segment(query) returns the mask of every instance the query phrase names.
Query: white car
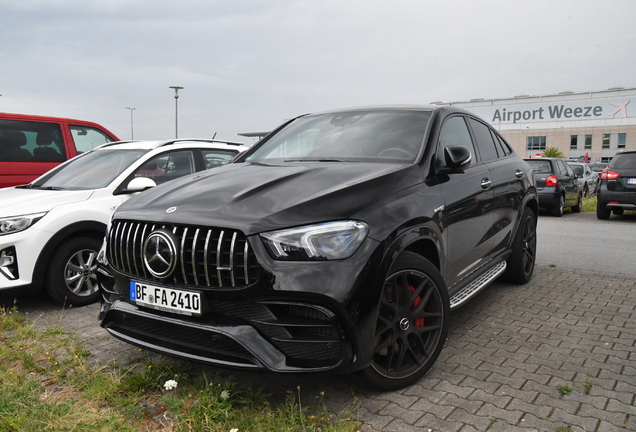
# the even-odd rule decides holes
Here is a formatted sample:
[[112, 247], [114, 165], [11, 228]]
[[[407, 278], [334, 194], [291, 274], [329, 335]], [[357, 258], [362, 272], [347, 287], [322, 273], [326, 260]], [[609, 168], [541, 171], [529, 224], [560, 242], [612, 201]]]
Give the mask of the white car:
[[241, 143], [216, 140], [180, 139], [167, 141], [137, 141], [109, 143], [75, 157], [26, 185], [0, 189], [0, 290], [25, 287], [40, 288], [44, 287], [54, 300], [62, 304], [84, 305], [97, 301], [99, 296], [95, 272], [97, 268], [96, 255], [101, 246], [106, 227], [115, 209], [130, 197], [144, 190], [179, 177], [228, 163], [239, 153], [250, 148]]

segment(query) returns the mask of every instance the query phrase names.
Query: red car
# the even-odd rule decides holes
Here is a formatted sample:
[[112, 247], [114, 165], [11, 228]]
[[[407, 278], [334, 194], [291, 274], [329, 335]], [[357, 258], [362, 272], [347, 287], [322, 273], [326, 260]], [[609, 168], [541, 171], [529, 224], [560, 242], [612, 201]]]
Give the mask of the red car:
[[92, 149], [102, 144], [120, 140], [111, 131], [96, 123], [72, 119], [15, 114], [0, 113], [0, 188], [25, 184], [30, 182], [59, 164], [79, 154]]

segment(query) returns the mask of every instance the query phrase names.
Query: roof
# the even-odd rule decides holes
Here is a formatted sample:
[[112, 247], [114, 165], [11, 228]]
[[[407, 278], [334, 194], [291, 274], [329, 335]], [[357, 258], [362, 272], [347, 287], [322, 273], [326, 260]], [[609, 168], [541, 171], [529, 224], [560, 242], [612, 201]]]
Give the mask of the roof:
[[156, 140], [136, 141], [118, 141], [105, 144], [99, 147], [101, 149], [115, 147], [129, 149], [145, 149], [150, 150], [171, 145], [186, 145], [190, 144], [203, 145], [208, 145], [217, 148], [232, 148], [241, 151], [245, 150], [250, 147], [244, 144], [244, 143], [226, 140], [189, 138], [189, 139]]

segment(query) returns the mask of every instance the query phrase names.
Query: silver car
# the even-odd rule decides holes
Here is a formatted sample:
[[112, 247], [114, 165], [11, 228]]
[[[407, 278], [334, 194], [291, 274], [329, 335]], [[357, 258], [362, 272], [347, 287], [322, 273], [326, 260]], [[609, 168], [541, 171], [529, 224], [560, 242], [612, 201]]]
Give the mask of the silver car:
[[567, 161], [567, 163], [572, 169], [576, 175], [583, 185], [583, 197], [586, 197], [590, 194], [595, 193], [598, 189], [599, 183], [600, 181], [599, 174], [591, 169], [589, 164], [582, 162], [571, 161]]

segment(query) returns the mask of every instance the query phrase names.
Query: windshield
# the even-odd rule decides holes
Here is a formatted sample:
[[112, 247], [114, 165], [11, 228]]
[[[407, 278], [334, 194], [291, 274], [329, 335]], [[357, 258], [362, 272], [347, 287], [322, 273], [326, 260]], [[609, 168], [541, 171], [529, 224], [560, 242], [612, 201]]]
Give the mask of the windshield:
[[75, 190], [88, 189], [96, 189], [105, 187], [134, 162], [149, 150], [139, 150], [105, 149], [87, 153], [52, 171], [32, 184], [31, 188], [62, 189], [71, 189]]
[[404, 163], [414, 162], [421, 148], [430, 113], [418, 111], [360, 111], [332, 114], [310, 115], [296, 119], [268, 140], [245, 160], [253, 162], [274, 159], [282, 159], [286, 161], [354, 161], [358, 160], [375, 161], [398, 161]]

